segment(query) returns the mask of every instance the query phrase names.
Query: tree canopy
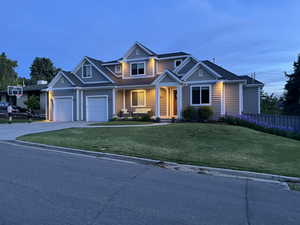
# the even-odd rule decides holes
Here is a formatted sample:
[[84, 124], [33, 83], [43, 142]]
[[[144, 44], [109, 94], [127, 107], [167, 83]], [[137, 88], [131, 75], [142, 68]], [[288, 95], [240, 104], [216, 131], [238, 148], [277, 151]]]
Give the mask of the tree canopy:
[[269, 94], [265, 92], [264, 91], [261, 95], [261, 109], [262, 113], [267, 114], [279, 114], [283, 111], [281, 109], [282, 101], [282, 97], [278, 97], [273, 94]]
[[51, 81], [58, 71], [58, 69], [54, 67], [53, 63], [52, 62], [49, 58], [37, 57], [36, 57], [33, 62], [30, 68], [30, 75], [31, 81], [32, 83], [36, 83], [39, 80], [45, 80], [49, 82]]
[[0, 56], [0, 89], [4, 89], [9, 85], [16, 85], [18, 82], [18, 75], [15, 69], [17, 66], [17, 61], [12, 60], [7, 57], [5, 53], [2, 53]]
[[290, 74], [285, 73], [287, 78], [288, 78], [287, 82], [285, 86], [284, 105], [284, 112], [287, 114], [296, 115], [300, 115], [300, 55], [298, 55], [298, 58], [296, 62], [295, 61], [293, 65], [293, 69], [294, 71]]

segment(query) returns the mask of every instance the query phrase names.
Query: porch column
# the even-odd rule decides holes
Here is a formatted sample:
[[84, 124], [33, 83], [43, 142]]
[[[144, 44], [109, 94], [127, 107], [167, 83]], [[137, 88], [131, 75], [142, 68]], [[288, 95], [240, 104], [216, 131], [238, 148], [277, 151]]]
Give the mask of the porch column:
[[80, 100], [79, 97], [80, 99], [79, 95], [79, 91], [80, 90], [76, 89], [76, 120], [79, 121], [80, 119], [79, 115], [80, 111], [79, 113], [80, 107], [79, 108], [80, 104], [79, 102]]
[[49, 120], [48, 115], [48, 103], [49, 105], [48, 96], [48, 89], [45, 93], [44, 91], [45, 95], [45, 116], [46, 120]]
[[115, 116], [116, 112], [116, 100], [115, 102], [116, 94], [115, 96], [116, 92], [116, 90], [114, 87], [112, 90], [112, 103], [113, 107], [112, 110], [113, 118]]
[[155, 97], [156, 97], [155, 106], [156, 106], [155, 110], [155, 114], [156, 118], [159, 117], [160, 117], [160, 86], [156, 86]]
[[127, 90], [123, 89], [123, 110], [125, 110], [126, 106], [126, 101], [125, 103], [126, 99], [126, 91]]
[[177, 89], [177, 118], [180, 119], [182, 118], [182, 86], [180, 85], [176, 87]]

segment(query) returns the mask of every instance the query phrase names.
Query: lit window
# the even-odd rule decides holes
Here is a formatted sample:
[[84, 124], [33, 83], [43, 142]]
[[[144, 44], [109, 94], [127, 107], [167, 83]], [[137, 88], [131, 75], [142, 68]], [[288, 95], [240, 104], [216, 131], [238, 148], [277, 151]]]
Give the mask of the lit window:
[[194, 106], [201, 105], [209, 105], [211, 104], [210, 99], [211, 99], [210, 86], [192, 86], [191, 89], [191, 105], [196, 105]]
[[182, 62], [181, 58], [180, 60], [175, 60], [174, 64], [175, 68], [179, 66]]
[[145, 90], [135, 90], [131, 91], [131, 106], [134, 107], [145, 107], [146, 105], [146, 94]]
[[145, 73], [145, 64], [143, 63], [132, 63], [131, 66], [131, 75], [144, 75]]
[[92, 66], [88, 64], [84, 65], [83, 64], [82, 71], [82, 77], [84, 78], [88, 78], [92, 77]]
[[121, 73], [121, 65], [116, 65], [115, 68], [115, 73]]

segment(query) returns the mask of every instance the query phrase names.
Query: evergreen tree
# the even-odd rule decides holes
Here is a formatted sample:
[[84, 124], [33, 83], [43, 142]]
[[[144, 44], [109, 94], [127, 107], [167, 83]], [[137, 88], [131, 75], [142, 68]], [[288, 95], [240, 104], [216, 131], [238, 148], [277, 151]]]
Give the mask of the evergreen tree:
[[52, 62], [49, 58], [44, 58], [36, 57], [33, 62], [30, 68], [30, 71], [31, 83], [35, 85], [38, 80], [45, 80], [49, 82], [51, 81], [58, 71], [54, 66]]
[[16, 85], [18, 81], [18, 75], [15, 69], [17, 66], [17, 61], [12, 60], [8, 58], [7, 57], [5, 53], [2, 53], [0, 56], [0, 89], [6, 89], [8, 85]]
[[298, 58], [296, 62], [294, 62], [294, 66], [293, 64], [294, 69], [293, 73], [289, 74], [286, 73], [286, 78], [287, 76], [288, 80], [285, 86], [285, 91], [286, 89], [284, 100], [284, 112], [287, 114], [296, 115], [300, 115], [300, 55], [298, 55]]

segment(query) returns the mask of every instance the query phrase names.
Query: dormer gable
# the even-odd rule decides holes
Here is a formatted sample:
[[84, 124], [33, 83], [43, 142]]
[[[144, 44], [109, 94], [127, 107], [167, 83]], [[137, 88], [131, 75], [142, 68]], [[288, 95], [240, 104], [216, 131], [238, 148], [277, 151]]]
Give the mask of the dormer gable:
[[131, 59], [146, 58], [151, 56], [155, 56], [156, 54], [151, 50], [146, 47], [140, 43], [138, 42], [136, 42], [126, 53], [123, 58], [123, 60]]

